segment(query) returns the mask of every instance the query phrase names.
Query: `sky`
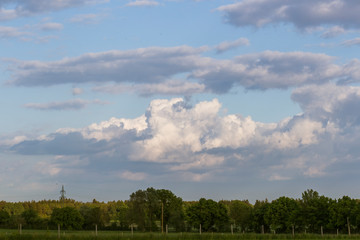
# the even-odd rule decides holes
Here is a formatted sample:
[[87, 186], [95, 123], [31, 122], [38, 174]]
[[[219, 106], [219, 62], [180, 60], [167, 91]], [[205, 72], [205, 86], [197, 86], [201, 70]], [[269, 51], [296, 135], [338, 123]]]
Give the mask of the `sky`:
[[83, 0], [0, 0], [0, 200], [13, 201], [59, 199], [61, 186], [65, 185], [66, 197], [81, 201], [99, 201], [127, 200], [132, 192], [150, 187], [169, 190], [186, 200], [197, 200], [202, 197], [217, 200], [226, 199], [271, 200], [283, 196], [301, 199], [301, 193], [308, 189], [313, 189], [326, 196], [339, 198], [345, 195], [359, 199], [360, 137], [360, 16], [360, 0]]

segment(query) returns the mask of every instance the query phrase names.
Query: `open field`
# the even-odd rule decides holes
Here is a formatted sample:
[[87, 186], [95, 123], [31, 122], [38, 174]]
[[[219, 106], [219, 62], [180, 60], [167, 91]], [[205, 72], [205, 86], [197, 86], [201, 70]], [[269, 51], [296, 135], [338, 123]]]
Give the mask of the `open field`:
[[[155, 233], [140, 233], [136, 232], [132, 235], [131, 232], [103, 231], [99, 231], [97, 237], [94, 231], [62, 231], [59, 239], [67, 239], [84, 240], [91, 239], [108, 240], [112, 239], [127, 240], [154, 240], [158, 239], [163, 240], [228, 240], [265, 239], [270, 239], [274, 240], [281, 239], [360, 239], [360, 235], [324, 235], [324, 236], [313, 234], [296, 234], [294, 237], [290, 234], [242, 234], [236, 233], [232, 234], [216, 233], [205, 233], [201, 234], [195, 233], [171, 233], [167, 234]], [[58, 239], [58, 232], [54, 230], [45, 231], [37, 230], [23, 230], [21, 236], [17, 230], [4, 230], [0, 230], [0, 240], [15, 240], [20, 239], [25, 240], [32, 239], [30, 240], [41, 239], [49, 240], [52, 239]]]

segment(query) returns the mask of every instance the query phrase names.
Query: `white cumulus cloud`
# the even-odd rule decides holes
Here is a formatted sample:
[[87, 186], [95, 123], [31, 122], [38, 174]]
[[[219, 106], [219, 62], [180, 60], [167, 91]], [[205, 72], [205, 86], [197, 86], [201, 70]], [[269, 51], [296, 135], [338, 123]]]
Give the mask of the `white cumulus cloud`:
[[[73, 156], [88, 163], [83, 167], [92, 168], [106, 167], [103, 162], [111, 163], [111, 171], [121, 172], [124, 179], [140, 180], [145, 179], [143, 173], [147, 176], [173, 173], [177, 176], [187, 176], [187, 180], [196, 181], [211, 180], [213, 174], [224, 177], [228, 174], [246, 173], [246, 166], [256, 175], [269, 180], [288, 180], [292, 179], [327, 176], [337, 164], [343, 161], [357, 161], [359, 152], [357, 144], [360, 140], [360, 113], [354, 109], [360, 109], [360, 87], [336, 86], [333, 82], [321, 85], [307, 85], [294, 90], [292, 97], [294, 101], [300, 104], [303, 112], [285, 119], [277, 123], [262, 123], [237, 114], [223, 114], [221, 104], [217, 99], [199, 102], [194, 105], [180, 98], [153, 100], [144, 115], [134, 119], [114, 118], [79, 129], [63, 128], [54, 133], [36, 138], [13, 138], [6, 146], [11, 151], [21, 154], [56, 155]], [[139, 167], [136, 172], [123, 170], [135, 165]], [[56, 166], [51, 174], [56, 174]]]

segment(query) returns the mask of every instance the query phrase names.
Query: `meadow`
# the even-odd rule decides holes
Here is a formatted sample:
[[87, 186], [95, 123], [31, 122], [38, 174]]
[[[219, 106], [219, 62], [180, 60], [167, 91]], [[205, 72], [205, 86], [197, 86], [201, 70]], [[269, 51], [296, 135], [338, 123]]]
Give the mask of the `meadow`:
[[166, 234], [156, 233], [150, 233], [136, 232], [132, 234], [131, 232], [109, 231], [99, 231], [96, 237], [95, 231], [62, 231], [59, 238], [58, 232], [54, 230], [22, 230], [21, 235], [18, 230], [4, 230], [0, 230], [0, 240], [15, 240], [19, 239], [24, 240], [53, 240], [57, 239], [86, 240], [94, 239], [99, 240], [159, 240], [233, 240], [250, 240], [254, 239], [265, 240], [269, 239], [273, 240], [288, 239], [360, 239], [360, 235], [351, 235], [351, 236], [343, 234], [337, 235], [324, 234], [323, 236], [319, 234], [295, 234], [294, 236], [290, 234], [246, 234], [236, 233], [232, 234], [228, 233], [170, 233]]

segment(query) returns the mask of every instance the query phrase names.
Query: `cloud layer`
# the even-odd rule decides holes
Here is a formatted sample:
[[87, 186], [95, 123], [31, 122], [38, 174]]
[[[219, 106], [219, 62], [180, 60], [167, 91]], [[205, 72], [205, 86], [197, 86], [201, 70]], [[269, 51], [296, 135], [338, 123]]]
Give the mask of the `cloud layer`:
[[[228, 93], [233, 87], [240, 86], [249, 89], [283, 89], [311, 84], [321, 84], [332, 81], [347, 82], [359, 82], [360, 78], [359, 70], [360, 62], [355, 59], [343, 65], [336, 64], [334, 57], [324, 54], [305, 52], [289, 52], [267, 51], [237, 56], [231, 59], [219, 59], [201, 56], [204, 52], [209, 51], [209, 47], [195, 48], [187, 46], [180, 46], [167, 48], [153, 47], [124, 51], [112, 51], [96, 53], [90, 53], [74, 58], [69, 58], [52, 62], [30, 61], [10, 60], [10, 69], [13, 74], [10, 83], [14, 85], [31, 87], [36, 86], [49, 86], [63, 84], [80, 84], [85, 83], [102, 84], [93, 89], [100, 91], [113, 93], [127, 91], [137, 92], [141, 95], [164, 94], [177, 94], [194, 93], [208, 91], [216, 93]], [[115, 87], [102, 86], [107, 83], [118, 83]], [[184, 80], [173, 80], [180, 75]], [[225, 45], [219, 48], [226, 49], [230, 44]]]
[[93, 4], [102, 2], [106, 2], [106, 0], [72, 0], [58, 1], [36, 0], [0, 0], [0, 21], [10, 20], [21, 17], [28, 17], [37, 14], [61, 10], [74, 7], [90, 4]]
[[246, 26], [250, 26], [261, 27], [268, 24], [291, 23], [301, 29], [311, 28], [323, 25], [334, 25], [346, 28], [360, 28], [360, 21], [358, 17], [358, 13], [360, 10], [360, 3], [355, 0], [305, 0], [301, 1], [273, 0], [269, 1], [265, 0], [245, 0], [236, 3], [219, 7], [218, 10], [224, 12], [226, 20], [231, 24], [239, 27]]
[[[163, 99], [153, 100], [144, 115], [134, 119], [112, 119], [80, 129], [60, 129], [55, 133], [36, 139], [21, 141], [10, 146], [11, 151], [21, 154], [34, 155], [72, 156], [83, 160], [85, 164], [81, 168], [91, 169], [101, 159], [113, 166], [124, 166], [119, 171], [119, 176], [126, 179], [141, 180], [151, 177], [151, 171], [136, 170], [131, 167], [137, 163], [162, 164], [162, 170], [156, 174], [171, 172], [184, 181], [183, 176], [191, 176], [192, 181], [200, 181], [223, 171], [235, 172], [242, 171], [240, 166], [254, 164], [263, 166], [262, 170], [254, 170], [256, 176], [270, 180], [280, 180], [323, 176], [331, 173], [334, 165], [345, 160], [354, 162], [358, 159], [356, 143], [360, 140], [360, 114], [352, 109], [359, 109], [360, 87], [337, 86], [330, 83], [323, 85], [311, 85], [302, 87], [295, 90], [292, 97], [303, 109], [304, 113], [285, 119], [278, 123], [265, 124], [240, 115], [221, 115], [221, 105], [217, 99], [206, 102], [200, 102], [193, 106], [180, 98], [168, 100]], [[64, 164], [57, 164], [57, 171], [61, 173]]]

